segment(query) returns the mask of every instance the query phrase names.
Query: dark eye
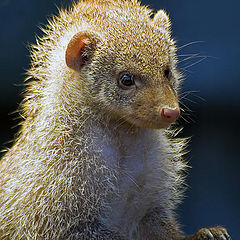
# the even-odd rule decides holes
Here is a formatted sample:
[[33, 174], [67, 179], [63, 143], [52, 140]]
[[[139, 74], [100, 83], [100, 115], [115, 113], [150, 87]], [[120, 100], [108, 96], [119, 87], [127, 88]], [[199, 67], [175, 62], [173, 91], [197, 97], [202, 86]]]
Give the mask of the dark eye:
[[135, 85], [135, 82], [134, 75], [133, 75], [126, 73], [122, 73], [121, 75], [120, 73], [119, 80], [119, 86], [125, 90], [130, 88]]
[[168, 79], [170, 78], [171, 73], [169, 67], [167, 67], [164, 71], [164, 77]]

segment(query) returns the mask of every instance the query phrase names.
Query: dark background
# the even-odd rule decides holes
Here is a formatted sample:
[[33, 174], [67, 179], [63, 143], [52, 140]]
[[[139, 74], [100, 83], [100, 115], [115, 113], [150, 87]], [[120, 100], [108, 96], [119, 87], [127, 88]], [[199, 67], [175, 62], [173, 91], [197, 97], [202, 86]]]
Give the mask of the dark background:
[[[188, 188], [185, 201], [179, 208], [179, 217], [186, 233], [191, 234], [201, 227], [218, 224], [227, 227], [234, 240], [240, 239], [239, 229], [240, 225], [240, 173], [240, 159], [239, 155], [240, 149], [239, 139], [240, 131], [239, 123], [240, 119], [240, 24], [239, 16], [240, 6], [240, 0], [223, 1], [219, 0], [203, 0], [199, 1], [187, 0], [146, 0], [142, 3], [149, 5], [156, 10], [162, 8], [166, 9], [170, 16], [173, 24], [173, 35], [179, 47], [180, 70], [185, 74], [181, 102], [189, 108], [183, 115], [184, 120], [180, 119], [180, 124], [185, 126], [182, 136], [192, 136], [189, 148], [190, 152], [187, 156], [191, 166], [187, 180]], [[0, 43], [1, 52], [0, 65], [0, 147], [11, 146], [11, 141], [18, 128], [12, 128], [19, 122], [15, 118], [16, 114], [8, 115], [16, 109], [21, 99], [20, 94], [23, 90], [22, 85], [25, 71], [29, 66], [29, 53], [26, 44], [35, 42], [35, 34], [41, 35], [38, 25], [46, 23], [46, 18], [53, 14], [57, 13], [57, 6], [67, 6], [71, 2], [67, 0], [0, 0], [0, 30], [1, 34]], [[190, 55], [199, 54], [193, 58], [183, 60]], [[192, 43], [184, 48], [180, 47]]]

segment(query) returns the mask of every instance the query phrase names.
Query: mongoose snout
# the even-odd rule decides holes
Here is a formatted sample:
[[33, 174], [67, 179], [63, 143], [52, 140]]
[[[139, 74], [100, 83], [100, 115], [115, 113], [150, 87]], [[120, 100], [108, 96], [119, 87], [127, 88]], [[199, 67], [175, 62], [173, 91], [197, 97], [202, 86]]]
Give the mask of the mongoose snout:
[[171, 123], [176, 121], [180, 114], [180, 109], [178, 108], [173, 109], [167, 108], [162, 108], [161, 111], [161, 116], [164, 121]]

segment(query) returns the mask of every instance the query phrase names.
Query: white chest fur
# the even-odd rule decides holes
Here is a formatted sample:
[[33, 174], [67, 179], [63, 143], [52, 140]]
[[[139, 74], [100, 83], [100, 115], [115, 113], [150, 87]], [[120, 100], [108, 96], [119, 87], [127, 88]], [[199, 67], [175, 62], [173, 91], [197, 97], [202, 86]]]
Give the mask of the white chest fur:
[[161, 132], [147, 129], [143, 129], [136, 134], [131, 135], [124, 132], [119, 134], [116, 139], [109, 138], [110, 141], [104, 138], [97, 140], [97, 148], [101, 149], [102, 155], [108, 165], [111, 167], [117, 168], [118, 178], [116, 189], [116, 196], [112, 198], [108, 204], [108, 211], [104, 215], [103, 221], [109, 226], [123, 232], [128, 234], [131, 240], [131, 236], [137, 227], [141, 219], [154, 208], [159, 207], [168, 193], [165, 189], [167, 176], [166, 171], [167, 165], [161, 145]]

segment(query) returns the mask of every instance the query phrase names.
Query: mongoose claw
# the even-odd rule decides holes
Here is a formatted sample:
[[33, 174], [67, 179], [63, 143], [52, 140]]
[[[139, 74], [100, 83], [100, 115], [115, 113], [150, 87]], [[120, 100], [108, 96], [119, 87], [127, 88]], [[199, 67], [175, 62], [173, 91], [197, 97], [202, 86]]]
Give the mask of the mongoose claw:
[[215, 226], [217, 227], [203, 228], [199, 229], [190, 239], [195, 240], [231, 240], [231, 238], [227, 232], [228, 231], [224, 228], [219, 226]]

